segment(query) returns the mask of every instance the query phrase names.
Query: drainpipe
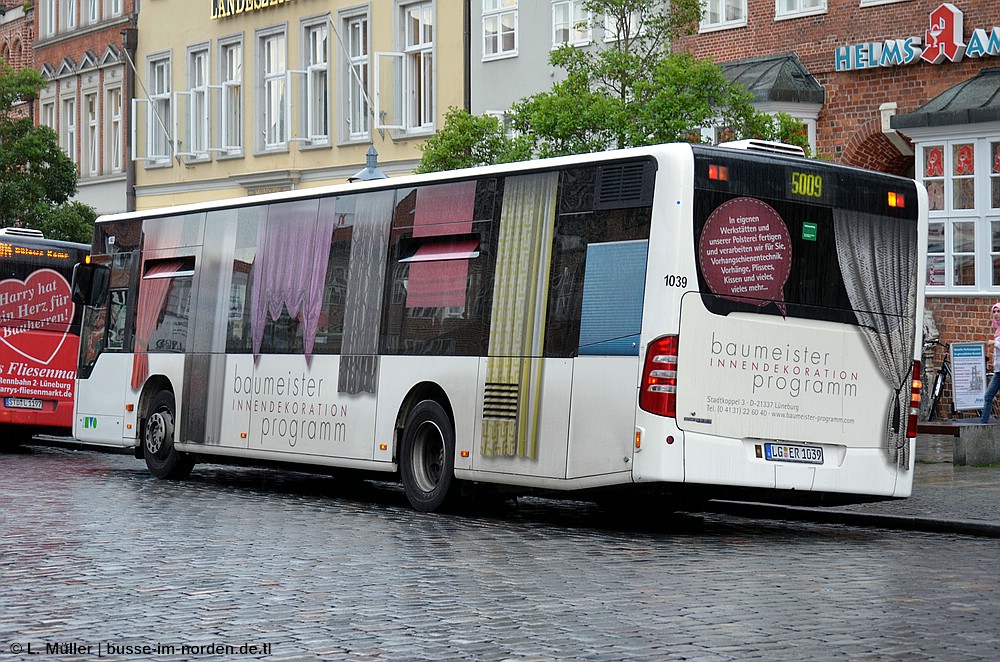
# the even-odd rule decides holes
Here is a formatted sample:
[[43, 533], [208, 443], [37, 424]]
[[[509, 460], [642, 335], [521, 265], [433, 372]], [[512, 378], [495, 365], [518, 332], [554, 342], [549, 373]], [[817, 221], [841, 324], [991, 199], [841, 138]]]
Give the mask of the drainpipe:
[[[130, 133], [134, 130], [132, 112], [126, 113], [126, 108], [130, 109], [135, 93], [135, 70], [131, 65], [134, 61], [137, 45], [137, 29], [135, 25], [136, 17], [134, 13], [131, 18], [132, 26], [126, 28], [121, 31], [123, 49], [126, 53], [126, 59], [123, 63], [125, 70], [125, 88], [122, 103], [122, 114], [127, 118], [128, 128]], [[124, 164], [126, 179], [126, 211], [130, 212], [135, 210], [136, 206], [135, 193], [135, 164], [131, 150], [132, 141], [123, 132]]]
[[464, 13], [464, 42], [463, 46], [464, 50], [464, 70], [463, 74], [464, 82], [464, 100], [465, 110], [471, 113], [471, 32], [471, 0], [466, 0], [463, 7]]

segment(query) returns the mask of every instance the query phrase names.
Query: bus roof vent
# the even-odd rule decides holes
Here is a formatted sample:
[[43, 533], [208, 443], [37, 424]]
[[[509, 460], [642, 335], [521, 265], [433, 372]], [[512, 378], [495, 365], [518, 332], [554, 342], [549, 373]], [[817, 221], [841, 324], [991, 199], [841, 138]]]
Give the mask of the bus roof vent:
[[41, 238], [45, 236], [40, 230], [27, 228], [11, 227], [0, 228], [0, 235], [31, 237], [36, 237]]
[[759, 151], [804, 157], [806, 152], [799, 146], [774, 141], [770, 141], [751, 139], [743, 140], [720, 143], [719, 146], [724, 147], [754, 151]]
[[646, 161], [617, 164], [608, 164], [600, 167], [597, 177], [594, 206], [595, 210], [606, 209], [643, 207], [652, 205], [652, 194], [655, 171], [651, 163]]

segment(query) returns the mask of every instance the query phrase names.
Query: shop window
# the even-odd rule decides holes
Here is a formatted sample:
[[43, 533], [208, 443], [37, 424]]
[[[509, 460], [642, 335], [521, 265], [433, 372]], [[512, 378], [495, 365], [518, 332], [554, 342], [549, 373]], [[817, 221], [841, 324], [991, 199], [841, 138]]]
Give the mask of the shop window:
[[1000, 287], [1000, 166], [1000, 140], [985, 138], [937, 139], [918, 144], [918, 177], [928, 192], [929, 220], [927, 254], [927, 292], [985, 292]]
[[990, 170], [990, 209], [1000, 209], [1000, 142], [991, 142], [989, 154]]

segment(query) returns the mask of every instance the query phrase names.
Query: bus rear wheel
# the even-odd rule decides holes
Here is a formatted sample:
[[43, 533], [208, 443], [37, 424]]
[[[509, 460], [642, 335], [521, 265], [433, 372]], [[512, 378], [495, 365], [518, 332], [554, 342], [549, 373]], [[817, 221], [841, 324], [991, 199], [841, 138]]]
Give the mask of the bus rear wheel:
[[436, 401], [424, 400], [417, 404], [408, 416], [403, 433], [400, 457], [400, 474], [407, 499], [416, 510], [423, 512], [434, 512], [450, 501], [454, 485], [454, 461], [455, 445], [453, 425], [445, 410]]
[[152, 400], [146, 414], [142, 431], [143, 454], [148, 469], [155, 477], [163, 479], [182, 479], [188, 476], [193, 468], [194, 463], [190, 456], [174, 449], [175, 402], [173, 393], [168, 390], [161, 390]]

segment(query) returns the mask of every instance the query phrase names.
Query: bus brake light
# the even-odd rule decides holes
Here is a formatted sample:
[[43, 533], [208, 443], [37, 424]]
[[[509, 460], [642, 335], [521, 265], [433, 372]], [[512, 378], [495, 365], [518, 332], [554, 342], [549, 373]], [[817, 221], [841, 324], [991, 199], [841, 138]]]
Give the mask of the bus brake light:
[[662, 337], [651, 342], [647, 348], [643, 369], [639, 405], [642, 410], [662, 416], [676, 417], [676, 391], [678, 335]]
[[888, 206], [896, 208], [905, 208], [905, 196], [901, 193], [893, 192], [889, 191], [888, 194]]
[[910, 407], [907, 423], [907, 429], [906, 436], [911, 439], [916, 437], [917, 433], [917, 424], [920, 405], [922, 399], [921, 395], [922, 381], [920, 377], [921, 373], [921, 361], [915, 360], [913, 366]]
[[710, 180], [728, 181], [728, 168], [725, 166], [721, 166], [710, 163], [708, 175]]

